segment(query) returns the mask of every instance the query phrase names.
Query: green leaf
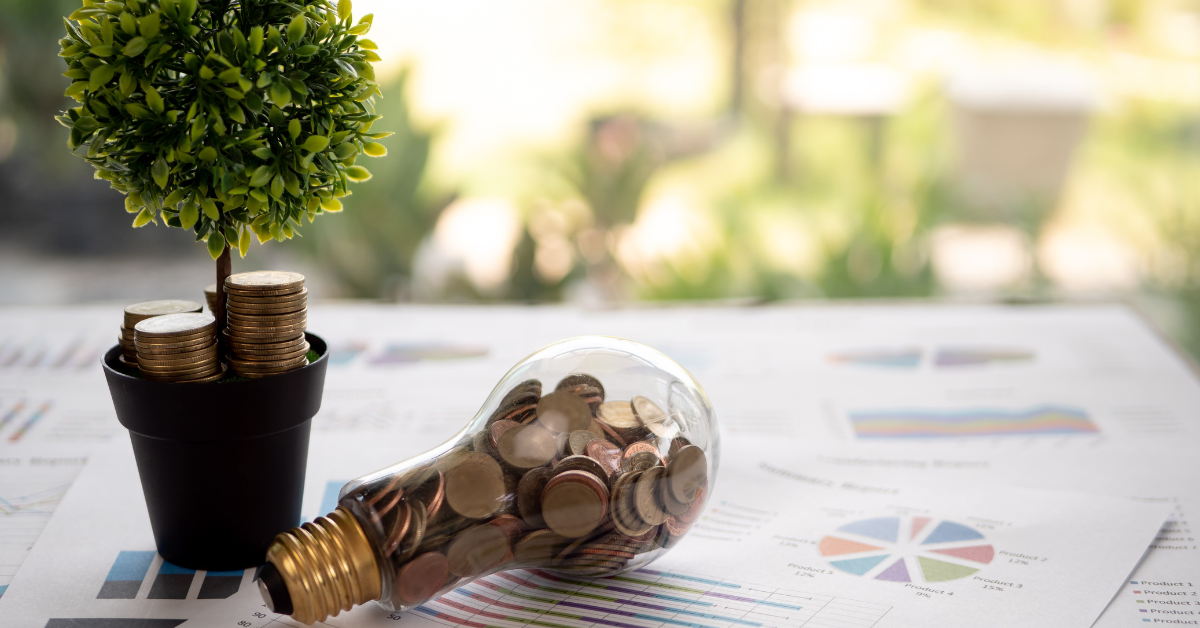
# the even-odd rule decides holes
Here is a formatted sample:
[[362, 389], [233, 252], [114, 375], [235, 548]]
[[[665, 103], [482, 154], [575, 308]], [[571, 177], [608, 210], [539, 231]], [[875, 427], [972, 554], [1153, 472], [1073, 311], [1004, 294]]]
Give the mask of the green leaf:
[[373, 51], [367, 50], [362, 52], [365, 59], [371, 62], [377, 62], [382, 61], [382, 58], [376, 53]]
[[89, 83], [88, 81], [78, 81], [71, 84], [64, 92], [64, 96], [73, 97], [77, 95], [81, 95], [88, 89]]
[[258, 55], [262, 51], [264, 37], [262, 26], [254, 26], [251, 30], [249, 41], [249, 46], [250, 50], [254, 55]]
[[287, 28], [287, 37], [289, 42], [295, 43], [301, 40], [305, 35], [307, 28], [307, 21], [303, 13], [299, 13], [290, 22]]
[[338, 17], [339, 21], [345, 21], [351, 18], [352, 12], [352, 4], [351, 0], [339, 0], [338, 5], [337, 3]]
[[339, 212], [343, 210], [343, 205], [339, 199], [330, 197], [331, 198], [321, 198], [320, 205], [323, 210], [327, 212]]
[[98, 17], [100, 23], [101, 33], [101, 39], [104, 44], [111, 46], [113, 43], [113, 22], [106, 16]]
[[302, 57], [306, 57], [311, 56], [315, 54], [320, 50], [318, 46], [309, 44], [296, 49], [295, 54]]
[[373, 24], [373, 13], [369, 13], [360, 18], [357, 24], [369, 24], [367, 25]]
[[361, 166], [351, 166], [345, 169], [345, 175], [352, 181], [358, 182], [365, 181], [371, 178], [371, 175], [369, 171]]
[[334, 153], [339, 161], [343, 161], [352, 157], [357, 154], [358, 150], [356, 146], [349, 142], [340, 144], [335, 148]]
[[245, 258], [251, 242], [251, 235], [249, 229], [243, 229], [239, 238], [238, 247], [241, 258]]
[[102, 87], [112, 80], [115, 75], [115, 68], [111, 65], [104, 64], [97, 67], [90, 73], [89, 82], [88, 84], [90, 91], [95, 91]]
[[241, 77], [240, 69], [236, 67], [222, 71], [218, 76], [218, 78], [225, 83], [236, 83]]
[[301, 132], [301, 125], [300, 121], [296, 119], [292, 119], [288, 125], [288, 132], [290, 136], [293, 140], [297, 138]]
[[355, 35], [365, 34], [370, 31], [371, 25], [369, 24], [359, 24], [352, 28], [347, 31], [349, 33]]
[[186, 190], [182, 189], [175, 189], [163, 202], [163, 207], [173, 207], [183, 200], [187, 194]]
[[221, 89], [227, 96], [235, 100], [242, 100], [246, 95], [242, 92], [232, 88], [226, 87]]
[[365, 142], [363, 145], [363, 151], [366, 155], [374, 157], [381, 157], [387, 155], [387, 148], [382, 144], [374, 142]]
[[249, 182], [249, 185], [256, 188], [265, 185], [270, 181], [271, 175], [271, 168], [266, 165], [258, 167], [254, 172]]
[[213, 78], [215, 74], [209, 67], [205, 66], [201, 66], [199, 72], [200, 77], [205, 80], [209, 80]]
[[120, 22], [122, 29], [127, 35], [137, 35], [137, 24], [136, 20], [132, 14], [126, 11], [121, 13]]
[[145, 92], [146, 103], [154, 113], [162, 113], [164, 109], [164, 103], [162, 97], [155, 89], [151, 88]]
[[272, 149], [268, 145], [263, 147], [259, 148], [252, 151], [252, 154], [261, 159], [266, 160], [271, 159], [274, 157]]
[[204, 215], [210, 219], [215, 221], [219, 219], [220, 215], [215, 203], [212, 199], [202, 198], [200, 202]]
[[189, 22], [195, 13], [196, 12], [197, 4], [196, 0], [179, 0], [179, 17], [185, 22]]
[[153, 114], [145, 107], [137, 103], [126, 103], [123, 108], [136, 118], [143, 119], [152, 117]]
[[148, 45], [147, 40], [143, 37], [138, 36], [132, 38], [127, 42], [122, 50], [122, 53], [127, 56], [132, 58], [138, 56], [145, 50]]
[[207, 249], [211, 257], [214, 261], [220, 258], [226, 246], [226, 242], [224, 236], [218, 232], [214, 232], [209, 237], [207, 244]]
[[161, 189], [165, 189], [168, 183], [169, 171], [169, 166], [163, 157], [159, 156], [154, 162], [151, 170], [153, 178]]
[[139, 228], [155, 220], [155, 213], [149, 208], [144, 208], [138, 213], [133, 222], [133, 228]]
[[303, 148], [311, 152], [319, 152], [325, 149], [329, 143], [329, 138], [317, 135], [313, 135], [308, 137], [303, 144]]
[[120, 93], [123, 98], [128, 98], [136, 88], [136, 80], [131, 72], [125, 71], [120, 76], [118, 84]]
[[218, 155], [217, 151], [213, 146], [208, 146], [200, 151], [197, 156], [200, 160], [209, 162], [217, 160]]
[[157, 36], [160, 30], [160, 23], [159, 14], [156, 10], [156, 12], [149, 14], [138, 19], [139, 29], [142, 36], [148, 40]]
[[275, 82], [270, 88], [270, 95], [272, 100], [280, 109], [290, 103], [291, 99], [291, 93], [289, 89], [280, 82]]
[[369, 50], [373, 51], [378, 49], [377, 45], [372, 40], [368, 39], [358, 39], [357, 43], [361, 49], [365, 50]]
[[284, 186], [282, 178], [280, 175], [275, 175], [270, 184], [269, 192], [271, 196], [278, 199], [282, 194], [284, 190]]
[[99, 124], [95, 118], [90, 116], [83, 116], [75, 120], [73, 127], [82, 134], [87, 134], [99, 127]]
[[181, 225], [185, 229], [191, 229], [197, 221], [199, 216], [199, 212], [198, 208], [194, 202], [190, 201], [184, 205], [179, 214]]

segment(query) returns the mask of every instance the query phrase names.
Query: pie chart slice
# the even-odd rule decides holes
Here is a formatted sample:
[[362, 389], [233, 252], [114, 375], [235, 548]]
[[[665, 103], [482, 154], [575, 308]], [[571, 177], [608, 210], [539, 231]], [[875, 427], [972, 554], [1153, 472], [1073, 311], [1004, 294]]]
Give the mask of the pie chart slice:
[[938, 560], [921, 556], [917, 556], [925, 582], [939, 582], [963, 578], [979, 571], [978, 569]]
[[851, 533], [892, 543], [897, 541], [900, 521], [898, 517], [881, 517], [856, 521], [843, 525], [836, 530]]
[[888, 558], [888, 554], [878, 556], [832, 561], [830, 561], [830, 565], [845, 572], [860, 576], [865, 574], [872, 569]]
[[897, 582], [912, 582], [903, 558], [899, 558], [896, 562], [875, 577], [875, 579]]
[[954, 542], [979, 539], [984, 539], [983, 535], [974, 529], [968, 526], [949, 521], [942, 521], [929, 535], [922, 543], [926, 545], [931, 544]]
[[825, 536], [819, 544], [818, 549], [822, 556], [827, 556], [883, 550], [885, 548], [831, 536]]
[[989, 545], [982, 545], [960, 548], [928, 550], [932, 552], [964, 559], [979, 563], [988, 564], [993, 560], [995, 553], [993, 546]]

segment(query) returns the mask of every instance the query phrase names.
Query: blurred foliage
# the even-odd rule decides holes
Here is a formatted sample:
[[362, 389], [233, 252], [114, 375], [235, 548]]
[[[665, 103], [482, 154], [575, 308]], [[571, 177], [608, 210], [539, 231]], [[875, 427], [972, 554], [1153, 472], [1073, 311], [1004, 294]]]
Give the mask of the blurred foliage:
[[393, 299], [406, 297], [413, 268], [413, 257], [421, 242], [432, 230], [442, 209], [450, 203], [451, 195], [438, 195], [426, 188], [426, 172], [434, 136], [433, 132], [419, 127], [412, 118], [409, 106], [409, 72], [404, 72], [393, 82], [382, 86], [383, 97], [377, 101], [376, 110], [387, 122], [387, 128], [395, 134], [379, 141], [388, 149], [390, 157], [374, 163], [372, 179], [358, 186], [353, 194], [342, 199], [348, 210], [327, 219], [322, 229], [300, 241], [305, 249], [316, 256], [342, 287], [348, 297]]

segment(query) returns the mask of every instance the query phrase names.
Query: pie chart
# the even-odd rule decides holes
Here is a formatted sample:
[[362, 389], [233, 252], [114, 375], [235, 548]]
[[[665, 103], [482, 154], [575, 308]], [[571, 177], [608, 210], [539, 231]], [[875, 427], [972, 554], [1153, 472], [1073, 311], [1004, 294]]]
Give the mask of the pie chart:
[[913, 582], [935, 583], [959, 579], [974, 574], [994, 559], [995, 551], [983, 534], [971, 526], [953, 521], [924, 516], [886, 516], [859, 520], [844, 524], [820, 541], [817, 549], [835, 569], [853, 575], [885, 581], [908, 583]]

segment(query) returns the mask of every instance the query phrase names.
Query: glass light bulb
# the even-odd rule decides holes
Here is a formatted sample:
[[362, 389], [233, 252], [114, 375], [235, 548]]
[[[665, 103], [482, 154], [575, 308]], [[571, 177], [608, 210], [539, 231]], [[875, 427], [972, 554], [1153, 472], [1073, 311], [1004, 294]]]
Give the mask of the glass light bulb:
[[547, 346], [518, 363], [503, 378], [469, 424], [449, 441], [426, 453], [344, 485], [336, 512], [276, 537], [258, 582], [265, 601], [274, 610], [309, 624], [371, 600], [390, 610], [407, 610], [484, 575], [513, 568], [536, 568], [574, 576], [610, 576], [644, 566], [675, 545], [698, 518], [716, 477], [719, 452], [716, 416], [702, 388], [685, 369], [659, 351], [629, 340], [594, 336], [566, 340]]

